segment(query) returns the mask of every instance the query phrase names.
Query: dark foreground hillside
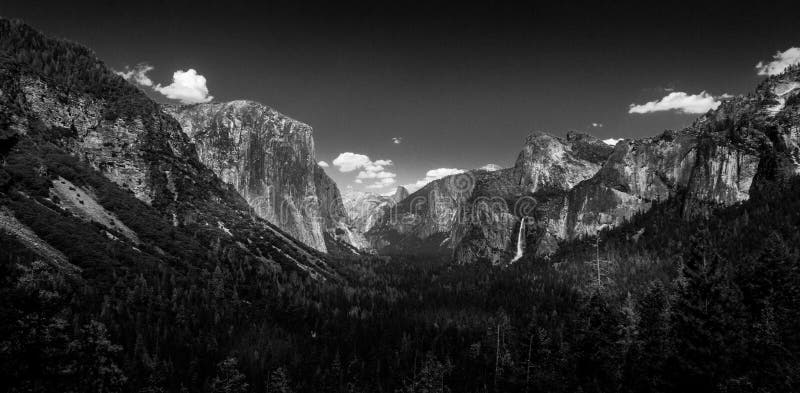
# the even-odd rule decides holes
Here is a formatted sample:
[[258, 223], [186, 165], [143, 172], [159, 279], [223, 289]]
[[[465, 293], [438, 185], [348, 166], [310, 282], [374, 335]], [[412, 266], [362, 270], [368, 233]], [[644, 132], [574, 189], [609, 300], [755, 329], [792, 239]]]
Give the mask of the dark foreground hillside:
[[[78, 275], [42, 263], [7, 236], [2, 236], [2, 382], [12, 391], [85, 391], [93, 386], [99, 391], [265, 391], [384, 391], [758, 391], [781, 392], [797, 391], [800, 347], [800, 249], [800, 182], [718, 213], [706, 221], [684, 222], [667, 218], [674, 207], [667, 202], [622, 228], [602, 234], [599, 250], [602, 270], [599, 287], [596, 280], [594, 240], [572, 245], [555, 261], [528, 261], [503, 269], [484, 265], [454, 266], [434, 261], [343, 260], [337, 267], [350, 284], [336, 285], [277, 275], [271, 283], [249, 284], [244, 274], [216, 268], [213, 272], [129, 261], [117, 268], [86, 265]], [[259, 302], [242, 301], [249, 290], [259, 292]], [[638, 240], [632, 240], [641, 227], [646, 229]]]
[[[504, 269], [486, 264], [454, 265], [445, 260], [369, 257], [347, 260], [322, 256], [249, 213], [245, 203], [191, 156], [192, 146], [170, 147], [182, 134], [154, 103], [111, 73], [84, 47], [47, 38], [21, 24], [0, 20], [0, 257], [0, 390], [15, 392], [160, 392], [164, 391], [241, 392], [790, 392], [800, 389], [800, 181], [763, 182], [747, 202], [686, 221], [681, 213], [685, 202], [679, 195], [599, 237], [566, 242], [551, 259], [522, 259]], [[147, 143], [125, 151], [105, 146], [116, 154], [137, 153], [126, 162], [143, 175], [145, 189], [120, 185], [113, 169], [98, 163], [96, 151], [86, 148], [86, 133], [132, 132]], [[76, 102], [94, 102], [101, 109], [100, 130], [52, 124], [54, 111], [66, 104], [75, 115]], [[41, 91], [50, 92], [48, 107], [33, 103]]]

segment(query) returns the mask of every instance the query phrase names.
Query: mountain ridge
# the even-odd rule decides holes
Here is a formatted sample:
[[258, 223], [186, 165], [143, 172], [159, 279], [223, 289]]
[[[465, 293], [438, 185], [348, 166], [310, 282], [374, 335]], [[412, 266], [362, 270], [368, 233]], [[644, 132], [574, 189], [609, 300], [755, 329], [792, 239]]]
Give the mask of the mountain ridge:
[[[797, 104], [800, 88], [800, 67], [794, 66], [779, 75], [768, 77], [750, 94], [725, 99], [719, 107], [699, 117], [688, 127], [645, 138], [621, 140], [613, 147], [590, 135], [570, 132], [564, 138], [540, 132], [531, 132], [512, 170], [498, 170], [501, 179], [486, 176], [475, 170], [433, 181], [410, 196], [417, 206], [401, 204], [393, 222], [386, 222], [366, 235], [378, 250], [394, 253], [401, 247], [391, 245], [426, 244], [425, 250], [441, 256], [449, 254], [459, 263], [487, 260], [493, 263], [505, 263], [512, 259], [516, 247], [515, 234], [523, 233], [527, 252], [540, 256], [551, 255], [563, 241], [596, 234], [601, 228], [618, 226], [638, 212], [647, 211], [655, 201], [663, 201], [685, 191], [687, 195], [682, 213], [686, 218], [707, 214], [717, 207], [738, 203], [749, 198], [751, 186], [763, 188], [763, 182], [786, 179], [800, 172], [800, 136]], [[523, 217], [530, 217], [521, 233], [520, 228]]]
[[[244, 241], [225, 242], [232, 256], [240, 250], [262, 263], [275, 264], [274, 258], [320, 279], [335, 278], [336, 274], [327, 266], [322, 255], [304, 245], [266, 221], [254, 219], [247, 203], [198, 161], [196, 151], [176, 121], [161, 111], [161, 107], [107, 68], [91, 51], [77, 44], [48, 38], [22, 23], [2, 19], [0, 23], [0, 48], [3, 58], [1, 115], [3, 151], [13, 155], [36, 157], [39, 144], [68, 153], [89, 165], [123, 190], [130, 190], [137, 199], [154, 209], [175, 228], [192, 232], [212, 227], [220, 230], [207, 232], [220, 241], [222, 236]], [[12, 175], [4, 194], [19, 192], [30, 187]], [[49, 171], [46, 161], [36, 177], [47, 183], [56, 174]], [[28, 190], [27, 194], [35, 196], [37, 191]], [[74, 180], [74, 174], [62, 174]]]

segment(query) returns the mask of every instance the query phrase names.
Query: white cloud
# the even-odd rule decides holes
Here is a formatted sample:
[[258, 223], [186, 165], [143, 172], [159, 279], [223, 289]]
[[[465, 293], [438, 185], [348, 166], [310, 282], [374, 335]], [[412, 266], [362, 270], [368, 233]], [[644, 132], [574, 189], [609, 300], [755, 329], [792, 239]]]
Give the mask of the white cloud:
[[200, 75], [193, 69], [188, 69], [187, 71], [179, 70], [173, 74], [173, 80], [171, 84], [167, 86], [156, 85], [154, 89], [168, 98], [178, 100], [183, 104], [204, 103], [211, 101], [214, 97], [209, 95], [209, 91], [206, 85], [207, 80], [204, 76]]
[[382, 179], [396, 177], [394, 173], [380, 170], [376, 172], [372, 171], [360, 171], [356, 178], [359, 179]]
[[383, 188], [390, 185], [395, 183], [395, 179], [393, 178], [383, 178], [370, 185], [366, 186], [366, 188], [372, 189], [376, 189]]
[[147, 76], [148, 71], [153, 71], [154, 67], [148, 64], [144, 63], [140, 63], [133, 67], [126, 66], [124, 71], [115, 71], [116, 74], [122, 77], [126, 80], [139, 85], [150, 87], [153, 85], [153, 81]]
[[381, 188], [394, 183], [396, 174], [386, 170], [386, 167], [394, 165], [391, 160], [381, 159], [373, 161], [366, 155], [349, 152], [345, 152], [340, 154], [332, 161], [333, 165], [337, 167], [339, 171], [344, 173], [354, 171], [360, 169], [354, 181], [358, 184], [363, 184], [365, 180], [375, 180], [372, 184], [367, 186], [367, 188]]
[[370, 162], [363, 166], [364, 170], [370, 173], [375, 172], [379, 172], [383, 171], [384, 167], [393, 165], [393, 162], [390, 160], [377, 160], [373, 162]]
[[328, 168], [330, 165], [325, 161], [320, 161], [316, 164], [321, 167], [324, 168]]
[[621, 138], [611, 138], [603, 140], [603, 142], [609, 145], [614, 146], [623, 139]]
[[491, 172], [503, 169], [502, 167], [496, 164], [490, 164], [487, 164], [477, 169], [488, 171]]
[[781, 73], [789, 66], [800, 63], [800, 47], [792, 47], [783, 52], [777, 52], [773, 57], [773, 61], [768, 63], [760, 62], [755, 66], [757, 70], [758, 75], [776, 75]]
[[126, 66], [124, 71], [115, 71], [116, 74], [133, 83], [143, 86], [150, 87], [168, 98], [178, 100], [183, 104], [202, 103], [211, 101], [214, 97], [209, 95], [209, 91], [206, 84], [208, 82], [204, 76], [197, 74], [196, 70], [192, 69], [188, 69], [187, 71], [179, 70], [174, 73], [172, 83], [166, 86], [160, 84], [154, 85], [154, 83], [147, 74], [155, 68], [147, 63], [140, 63], [133, 67]]
[[465, 170], [454, 168], [440, 168], [427, 171], [425, 178], [418, 180], [414, 183], [403, 185], [409, 192], [413, 192], [424, 186], [432, 181], [440, 179], [444, 177], [456, 174], [463, 173]]
[[665, 111], [674, 111], [686, 114], [701, 114], [716, 108], [720, 105], [720, 101], [712, 95], [703, 91], [702, 93], [690, 95], [684, 92], [672, 92], [659, 100], [651, 101], [641, 105], [631, 104], [628, 113], [635, 114], [642, 114]]
[[401, 144], [403, 139], [402, 137], [393, 137], [392, 140], [393, 143], [396, 144]]
[[360, 154], [349, 152], [339, 154], [332, 162], [334, 166], [338, 167], [340, 172], [350, 172], [362, 167], [372, 162], [371, 161], [368, 156]]
[[592, 123], [592, 127], [598, 128], [602, 128], [603, 126], [603, 124], [601, 123]]

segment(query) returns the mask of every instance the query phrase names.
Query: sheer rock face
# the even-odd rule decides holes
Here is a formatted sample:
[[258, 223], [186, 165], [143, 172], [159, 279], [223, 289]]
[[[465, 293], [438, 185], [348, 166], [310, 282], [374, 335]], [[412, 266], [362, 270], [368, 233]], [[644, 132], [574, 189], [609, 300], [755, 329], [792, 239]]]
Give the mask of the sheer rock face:
[[[197, 225], [223, 228], [228, 237], [261, 235], [273, 239], [271, 245], [263, 244], [230, 251], [231, 255], [240, 252], [270, 264], [278, 259], [292, 264], [316, 278], [335, 277], [320, 255], [264, 221], [254, 221], [247, 215], [248, 207], [243, 199], [200, 163], [192, 143], [173, 119], [161, 112], [156, 104], [134, 117], [115, 117], [109, 110], [109, 104], [101, 98], [62, 89], [33, 76], [23, 74], [16, 77], [19, 92], [24, 98], [24, 108], [42, 129], [63, 130], [61, 137], [49, 136], [68, 151], [90, 164], [107, 178], [123, 188], [131, 190], [136, 197], [171, 217], [174, 225]], [[27, 133], [33, 125], [18, 123], [14, 127]]]
[[[676, 132], [668, 131], [655, 137], [619, 142], [600, 170], [591, 178], [579, 183], [569, 191], [557, 214], [554, 210], [546, 216], [551, 229], [544, 235], [561, 240], [596, 234], [601, 227], [619, 225], [638, 212], [647, 210], [656, 202], [680, 195], [683, 201], [683, 215], [686, 219], [706, 214], [712, 209], [737, 203], [748, 199], [754, 190], [767, 182], [775, 182], [798, 173], [800, 158], [798, 154], [800, 118], [797, 105], [797, 89], [791, 89], [800, 77], [798, 68], [783, 75], [767, 79], [753, 94], [727, 100], [717, 109], [701, 117], [691, 126]], [[536, 249], [546, 254], [553, 250]]]
[[692, 130], [686, 130], [676, 134], [669, 132], [661, 136], [635, 141], [623, 141], [618, 143], [613, 154], [594, 178], [577, 186], [570, 194], [566, 239], [595, 233], [601, 225], [616, 226], [637, 212], [648, 210], [653, 202], [666, 200], [682, 191], [686, 192], [685, 216], [689, 217], [702, 213], [706, 207], [728, 205], [747, 199], [761, 157], [756, 151], [736, 146], [716, 135], [702, 135]]
[[[433, 181], [401, 202], [392, 214], [383, 214], [385, 218], [366, 235], [376, 248], [393, 252], [409, 245], [440, 256], [450, 255], [461, 264], [482, 260], [499, 263], [513, 258], [522, 217], [533, 217], [538, 207], [543, 220], [526, 220], [523, 234], [556, 232], [564, 233], [565, 214], [561, 212], [565, 204], [567, 192], [580, 182], [590, 178], [597, 172], [612, 150], [610, 146], [588, 135], [570, 133], [565, 139], [543, 133], [534, 133], [527, 138], [525, 147], [519, 155], [514, 167], [507, 169], [479, 169]], [[547, 214], [555, 214], [553, 221], [544, 219]], [[550, 244], [552, 240], [544, 239], [539, 242]]]
[[333, 230], [341, 224], [349, 221], [340, 192], [336, 184], [325, 172], [323, 168], [315, 164], [314, 173], [314, 185], [319, 208], [319, 212], [322, 222], [323, 228], [327, 231]]
[[[263, 267], [292, 266], [320, 279], [338, 276], [327, 265], [320, 254], [264, 220], [250, 217], [247, 202], [200, 162], [194, 145], [175, 120], [163, 112], [161, 106], [148, 99], [139, 89], [127, 84], [110, 70], [87, 49], [76, 44], [51, 39], [22, 24], [0, 19], [0, 31], [4, 39], [0, 53], [0, 124], [12, 133], [3, 133], [2, 138], [13, 147], [15, 139], [27, 141], [28, 145], [48, 144], [83, 161], [118, 186], [131, 191], [135, 197], [146, 203], [176, 227], [199, 231], [215, 239], [207, 251], [228, 259], [259, 261]], [[56, 53], [69, 54], [53, 61], [62, 61], [71, 74], [45, 76], [24, 56], [17, 56], [21, 47], [31, 51], [48, 50], [56, 45], [67, 49]], [[42, 166], [37, 170], [46, 176], [49, 168]], [[82, 73], [81, 68], [91, 69], [94, 74]], [[68, 62], [82, 60], [81, 67]], [[114, 225], [102, 222], [97, 225]]]
[[[526, 248], [535, 248], [539, 254], [550, 252], [556, 242], [565, 232], [565, 210], [568, 192], [576, 185], [594, 176], [611, 153], [612, 147], [589, 135], [570, 132], [565, 139], [536, 131], [527, 137], [525, 146], [519, 155], [513, 168], [479, 176], [475, 195], [461, 208], [468, 218], [460, 221], [453, 231], [451, 237], [455, 258], [462, 264], [484, 259], [496, 264], [511, 260], [516, 250], [520, 225], [524, 225], [523, 231]], [[532, 218], [523, 222], [522, 217]]]
[[323, 225], [326, 235], [326, 245], [329, 251], [335, 248], [345, 248], [355, 251], [364, 251], [370, 248], [361, 230], [353, 224], [345, 204], [336, 183], [324, 172], [323, 168], [316, 166], [315, 175], [315, 185], [320, 208], [320, 213], [323, 219]]
[[352, 192], [347, 194], [343, 197], [343, 201], [351, 231], [357, 234], [359, 242], [358, 248], [365, 249], [372, 249], [373, 247], [364, 235], [369, 231], [378, 223], [382, 221], [385, 214], [391, 214], [399, 202], [408, 197], [409, 193], [404, 187], [398, 186], [392, 195], [382, 195], [374, 193], [364, 192]]
[[517, 175], [516, 167], [494, 171], [472, 171], [475, 181], [470, 197], [460, 206], [458, 216], [450, 232], [447, 247], [452, 250], [453, 257], [460, 263], [468, 263], [480, 260], [487, 260], [493, 263], [498, 263], [513, 257], [522, 216], [515, 213], [518, 209], [527, 209], [526, 201], [521, 198], [521, 180]]
[[691, 126], [677, 132], [668, 131], [656, 137], [618, 143], [614, 152], [596, 176], [574, 188], [569, 197], [566, 239], [595, 234], [601, 225], [617, 225], [637, 212], [649, 209], [652, 203], [683, 194], [683, 216], [689, 218], [706, 214], [712, 209], [737, 203], [748, 199], [755, 190], [767, 183], [781, 182], [785, 178], [798, 174], [800, 166], [800, 116], [797, 103], [800, 96], [800, 70], [796, 67], [781, 75], [768, 78], [752, 94], [733, 98], [722, 103], [719, 108], [701, 117]]
[[406, 188], [402, 186], [398, 186], [393, 194], [389, 196], [395, 203], [398, 203], [408, 197], [410, 194]]
[[[492, 228], [480, 227], [487, 234], [481, 244], [496, 245], [505, 241], [504, 225], [493, 225], [499, 218], [512, 220], [507, 211], [498, 213], [494, 210], [497, 204], [506, 205], [499, 192], [518, 189], [515, 182], [510, 180], [514, 172], [509, 169], [492, 171], [484, 170], [474, 170], [432, 181], [407, 197], [391, 208], [384, 208], [377, 221], [365, 235], [376, 249], [391, 253], [400, 253], [406, 250], [442, 257], [450, 256], [463, 237], [469, 234], [474, 220], [485, 220], [487, 214], [491, 216]], [[482, 204], [470, 203], [485, 198], [501, 198], [500, 204], [497, 200], [486, 201]]]
[[540, 192], [559, 192], [568, 190], [583, 181], [593, 176], [599, 169], [611, 152], [612, 148], [598, 139], [586, 134], [569, 133], [566, 138], [560, 138], [544, 133], [536, 132], [527, 137], [526, 144], [519, 156], [514, 167], [514, 176], [519, 179], [519, 184], [526, 193], [533, 194]]
[[525, 253], [546, 256], [555, 252], [560, 241], [595, 235], [601, 228], [619, 225], [638, 212], [649, 210], [654, 202], [678, 196], [683, 202], [683, 215], [686, 219], [709, 213], [713, 209], [744, 201], [766, 183], [775, 184], [800, 173], [800, 67], [793, 67], [783, 74], [766, 79], [753, 94], [729, 99], [685, 129], [638, 140], [624, 140], [611, 147], [588, 135], [569, 134], [565, 139], [538, 132], [530, 135], [513, 168], [491, 172], [477, 170], [431, 182], [398, 205], [391, 220], [384, 219], [367, 234], [371, 243], [379, 249], [394, 252], [410, 245], [420, 252], [450, 254], [457, 262], [466, 263], [483, 260], [498, 264], [510, 261], [516, 248], [518, 230], [524, 217]]
[[345, 222], [346, 217], [336, 185], [315, 162], [312, 127], [288, 117], [264, 105], [250, 101], [233, 101], [229, 102], [170, 107], [169, 111], [181, 124], [187, 135], [195, 142], [200, 160], [215, 172], [225, 182], [232, 185], [248, 202], [259, 216], [273, 223], [308, 245], [323, 252], [327, 251], [324, 232], [333, 230]]

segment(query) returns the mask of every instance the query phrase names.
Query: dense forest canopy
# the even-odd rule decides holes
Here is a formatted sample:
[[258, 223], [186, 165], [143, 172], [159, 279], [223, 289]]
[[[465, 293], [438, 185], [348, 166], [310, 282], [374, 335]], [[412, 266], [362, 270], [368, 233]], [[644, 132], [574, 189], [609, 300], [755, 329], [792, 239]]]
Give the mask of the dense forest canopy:
[[[164, 391], [243, 392], [669, 392], [702, 391], [741, 392], [787, 392], [800, 390], [800, 182], [796, 179], [760, 188], [747, 202], [689, 220], [682, 219], [682, 196], [663, 201], [619, 227], [561, 245], [559, 253], [547, 259], [528, 256], [505, 268], [482, 263], [460, 266], [447, 261], [398, 256], [328, 257], [341, 280], [318, 281], [296, 271], [257, 271], [247, 263], [220, 257], [197, 228], [176, 228], [151, 207], [134, 198], [53, 141], [71, 130], [50, 128], [34, 121], [26, 136], [14, 134], [5, 115], [26, 116], [21, 103], [3, 102], [6, 107], [20, 110], [0, 113], [0, 212], [9, 212], [81, 269], [77, 274], [43, 262], [17, 239], [0, 231], [0, 387], [10, 392]], [[113, 100], [120, 116], [153, 103], [101, 64], [90, 51], [72, 43], [46, 39], [22, 23], [0, 20], [0, 70], [7, 76], [18, 68], [55, 83]], [[95, 191], [98, 201], [148, 241], [140, 255], [131, 253], [91, 225], [53, 208], [47, 187], [58, 176]], [[4, 76], [0, 89], [13, 92], [14, 80]]]
[[[601, 234], [598, 262], [593, 238], [571, 245], [555, 260], [526, 260], [504, 269], [485, 265], [456, 266], [440, 261], [364, 259], [338, 261], [336, 268], [347, 278], [347, 285], [324, 284], [295, 276], [276, 276], [274, 282], [256, 284], [259, 303], [245, 302], [239, 288], [251, 285], [231, 266], [218, 266], [212, 271], [182, 272], [160, 266], [131, 264], [134, 275], [90, 277], [86, 268], [83, 280], [61, 274], [26, 255], [10, 239], [3, 239], [3, 299], [3, 343], [2, 368], [9, 389], [48, 390], [68, 386], [82, 392], [87, 377], [108, 389], [140, 391], [176, 390], [235, 391], [282, 389], [297, 391], [565, 391], [791, 391], [797, 388], [800, 308], [798, 257], [800, 213], [800, 181], [789, 188], [723, 211], [704, 221], [667, 220], [672, 203], [666, 203], [622, 228]], [[675, 255], [663, 251], [663, 243], [684, 251]], [[642, 226], [646, 231], [637, 242], [629, 240]], [[603, 266], [600, 281], [594, 276], [597, 262]]]

